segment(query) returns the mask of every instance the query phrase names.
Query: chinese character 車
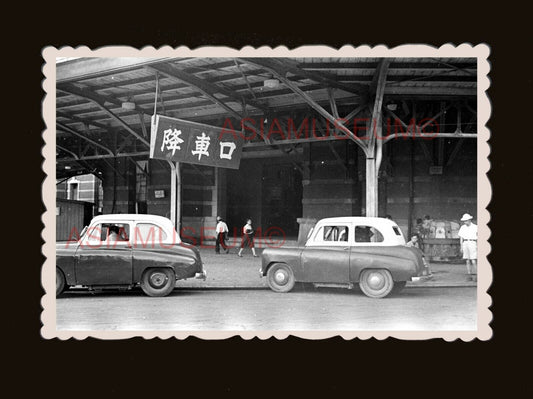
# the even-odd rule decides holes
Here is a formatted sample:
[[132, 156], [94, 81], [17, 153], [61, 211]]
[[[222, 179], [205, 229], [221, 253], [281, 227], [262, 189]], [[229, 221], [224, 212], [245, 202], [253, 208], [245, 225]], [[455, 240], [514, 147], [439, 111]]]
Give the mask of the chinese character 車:
[[198, 160], [201, 160], [202, 155], [209, 156], [209, 152], [207, 151], [209, 147], [210, 143], [210, 137], [206, 136], [204, 132], [203, 131], [201, 136], [196, 136], [197, 140], [195, 142], [195, 146], [196, 146], [195, 150], [190, 151], [194, 155], [198, 155]]

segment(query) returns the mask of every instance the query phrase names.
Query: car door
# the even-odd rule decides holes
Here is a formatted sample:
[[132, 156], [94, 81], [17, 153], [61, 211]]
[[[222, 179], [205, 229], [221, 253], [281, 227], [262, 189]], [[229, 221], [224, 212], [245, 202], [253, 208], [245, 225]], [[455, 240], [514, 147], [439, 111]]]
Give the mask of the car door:
[[350, 254], [350, 277], [352, 282], [356, 282], [359, 281], [359, 277], [362, 270], [372, 268], [382, 268], [383, 266], [381, 261], [382, 257], [384, 237], [382, 233], [375, 226], [361, 225], [353, 225], [354, 241], [351, 247]]
[[308, 282], [327, 283], [349, 283], [349, 277], [350, 247], [351, 231], [351, 227], [349, 223], [344, 223], [340, 224], [319, 226], [316, 232], [314, 232], [306, 246], [302, 252], [301, 258], [304, 274], [304, 280]]
[[145, 267], [149, 266], [153, 267], [160, 266], [166, 266], [176, 261], [178, 259], [171, 259], [175, 254], [169, 249], [173, 246], [167, 242], [168, 235], [163, 227], [153, 222], [142, 221], [144, 222], [137, 222], [130, 237], [133, 245], [133, 250], [132, 254], [133, 258], [134, 275], [140, 276]]
[[[90, 227], [78, 248], [76, 252], [76, 280], [78, 285], [100, 285], [131, 284], [133, 279], [132, 264], [132, 251], [129, 239], [130, 223], [122, 223], [118, 224], [110, 222], [108, 223], [103, 223]], [[110, 232], [111, 227], [118, 227], [118, 239], [113, 242]]]

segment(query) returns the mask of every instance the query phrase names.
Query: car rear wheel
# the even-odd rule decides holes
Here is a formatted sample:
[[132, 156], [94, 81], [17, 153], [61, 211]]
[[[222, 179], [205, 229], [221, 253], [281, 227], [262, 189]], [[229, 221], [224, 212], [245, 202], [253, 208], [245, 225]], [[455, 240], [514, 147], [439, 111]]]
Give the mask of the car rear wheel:
[[60, 295], [65, 289], [66, 282], [65, 281], [65, 277], [62, 271], [58, 268], [56, 268], [56, 297]]
[[367, 269], [362, 272], [360, 278], [359, 285], [364, 294], [372, 298], [382, 298], [390, 294], [394, 286], [394, 282], [389, 271], [385, 269]]
[[267, 275], [268, 284], [270, 288], [274, 291], [283, 293], [288, 292], [292, 290], [295, 284], [295, 279], [292, 270], [288, 265], [284, 264], [275, 264], [269, 268]]
[[168, 268], [152, 268], [154, 269], [149, 269], [144, 272], [141, 281], [141, 287], [145, 294], [154, 297], [160, 297], [168, 295], [175, 287], [175, 274], [173, 270]]

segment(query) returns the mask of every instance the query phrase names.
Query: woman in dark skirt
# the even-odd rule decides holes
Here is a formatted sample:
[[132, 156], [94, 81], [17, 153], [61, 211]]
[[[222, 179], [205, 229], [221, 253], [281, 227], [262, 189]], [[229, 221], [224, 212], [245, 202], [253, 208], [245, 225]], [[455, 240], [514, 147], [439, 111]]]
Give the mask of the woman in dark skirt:
[[257, 254], [256, 254], [254, 245], [253, 238], [254, 231], [252, 225], [252, 220], [248, 219], [242, 231], [243, 234], [240, 248], [238, 254], [239, 257], [242, 257], [242, 253], [245, 247], [250, 247], [252, 251], [253, 256], [257, 258]]

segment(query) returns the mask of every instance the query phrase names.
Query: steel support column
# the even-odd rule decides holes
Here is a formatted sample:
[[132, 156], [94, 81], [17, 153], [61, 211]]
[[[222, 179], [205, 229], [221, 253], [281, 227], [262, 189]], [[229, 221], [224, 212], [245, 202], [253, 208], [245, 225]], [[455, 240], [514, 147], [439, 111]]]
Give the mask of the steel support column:
[[382, 106], [388, 68], [390, 61], [386, 59], [383, 59], [379, 62], [374, 80], [376, 89], [370, 126], [368, 146], [365, 152], [366, 158], [366, 210], [365, 215], [369, 217], [378, 217], [378, 186], [379, 182], [378, 178], [382, 155]]
[[182, 185], [181, 178], [181, 172], [180, 163], [176, 162], [168, 161], [171, 169], [171, 185], [170, 208], [170, 218], [177, 232], [179, 233], [181, 228], [181, 207], [182, 203], [181, 192]]

